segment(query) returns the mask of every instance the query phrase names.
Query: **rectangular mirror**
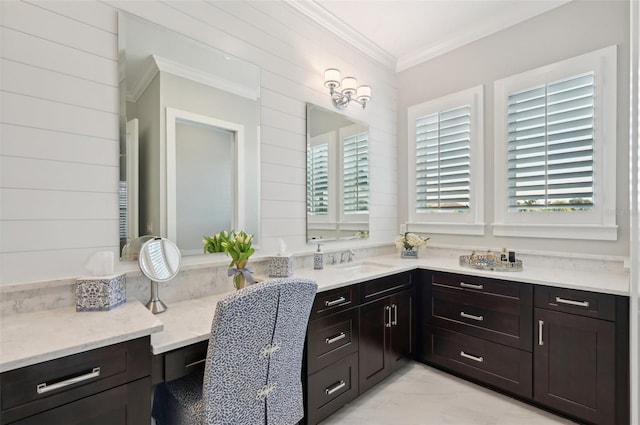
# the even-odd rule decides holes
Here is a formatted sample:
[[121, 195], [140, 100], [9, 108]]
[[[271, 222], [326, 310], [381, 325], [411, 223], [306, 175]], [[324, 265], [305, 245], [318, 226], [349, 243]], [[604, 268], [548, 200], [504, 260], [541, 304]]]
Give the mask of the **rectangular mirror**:
[[176, 243], [183, 255], [203, 253], [203, 236], [215, 234], [222, 230], [243, 230], [254, 235], [255, 245], [259, 246], [259, 192], [260, 71], [257, 66], [234, 57], [205, 44], [127, 13], [119, 12], [120, 121], [120, 249], [143, 235], [162, 236]]
[[314, 242], [320, 240], [345, 240], [369, 238], [369, 156], [368, 125], [357, 122], [343, 115], [311, 104], [307, 104], [307, 241]]

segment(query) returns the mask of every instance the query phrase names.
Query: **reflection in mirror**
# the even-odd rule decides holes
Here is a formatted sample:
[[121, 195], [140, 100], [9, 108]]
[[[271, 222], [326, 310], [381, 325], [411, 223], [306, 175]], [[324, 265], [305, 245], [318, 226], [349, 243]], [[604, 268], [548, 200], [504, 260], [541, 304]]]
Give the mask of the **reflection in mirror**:
[[202, 236], [240, 227], [256, 237], [259, 233], [259, 150], [260, 72], [258, 67], [199, 42], [124, 12], [119, 12], [120, 104], [121, 115], [120, 124], [120, 235], [121, 249], [130, 241], [144, 235], [158, 235], [175, 241], [183, 254], [202, 254]]
[[307, 241], [368, 238], [369, 228], [369, 157], [368, 126], [335, 112], [307, 103]]
[[140, 269], [145, 276], [151, 280], [151, 294], [149, 302], [145, 306], [155, 314], [165, 311], [168, 307], [158, 298], [158, 282], [166, 282], [175, 277], [179, 270], [181, 259], [180, 251], [176, 245], [168, 239], [157, 237], [149, 240], [142, 245], [139, 255], [139, 265]]

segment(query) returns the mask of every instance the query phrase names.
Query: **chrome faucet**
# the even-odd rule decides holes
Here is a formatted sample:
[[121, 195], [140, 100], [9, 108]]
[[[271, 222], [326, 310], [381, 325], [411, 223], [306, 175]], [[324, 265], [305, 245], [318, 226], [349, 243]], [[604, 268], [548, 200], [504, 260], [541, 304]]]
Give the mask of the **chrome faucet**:
[[355, 256], [355, 254], [353, 250], [349, 249], [341, 253], [340, 262], [340, 263], [344, 263], [345, 261], [345, 254], [347, 255], [347, 259], [346, 262], [351, 262]]

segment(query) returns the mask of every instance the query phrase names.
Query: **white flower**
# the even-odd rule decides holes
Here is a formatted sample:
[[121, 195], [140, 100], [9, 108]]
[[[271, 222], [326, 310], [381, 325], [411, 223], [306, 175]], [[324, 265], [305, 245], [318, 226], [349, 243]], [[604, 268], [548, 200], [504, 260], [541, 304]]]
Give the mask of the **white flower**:
[[406, 234], [400, 235], [395, 238], [395, 244], [397, 248], [411, 249], [418, 248], [425, 246], [427, 241], [430, 238], [424, 238], [416, 234], [407, 232]]

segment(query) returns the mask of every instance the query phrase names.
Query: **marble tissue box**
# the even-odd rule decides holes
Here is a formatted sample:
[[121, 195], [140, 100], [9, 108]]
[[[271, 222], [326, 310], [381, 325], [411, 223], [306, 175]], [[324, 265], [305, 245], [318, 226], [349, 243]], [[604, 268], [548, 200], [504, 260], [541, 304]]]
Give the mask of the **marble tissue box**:
[[108, 311], [126, 302], [126, 281], [125, 274], [118, 275], [81, 277], [76, 280], [76, 311]]
[[268, 269], [269, 273], [269, 277], [291, 277], [294, 272], [294, 260], [292, 256], [288, 255], [284, 256], [274, 256], [269, 258]]

